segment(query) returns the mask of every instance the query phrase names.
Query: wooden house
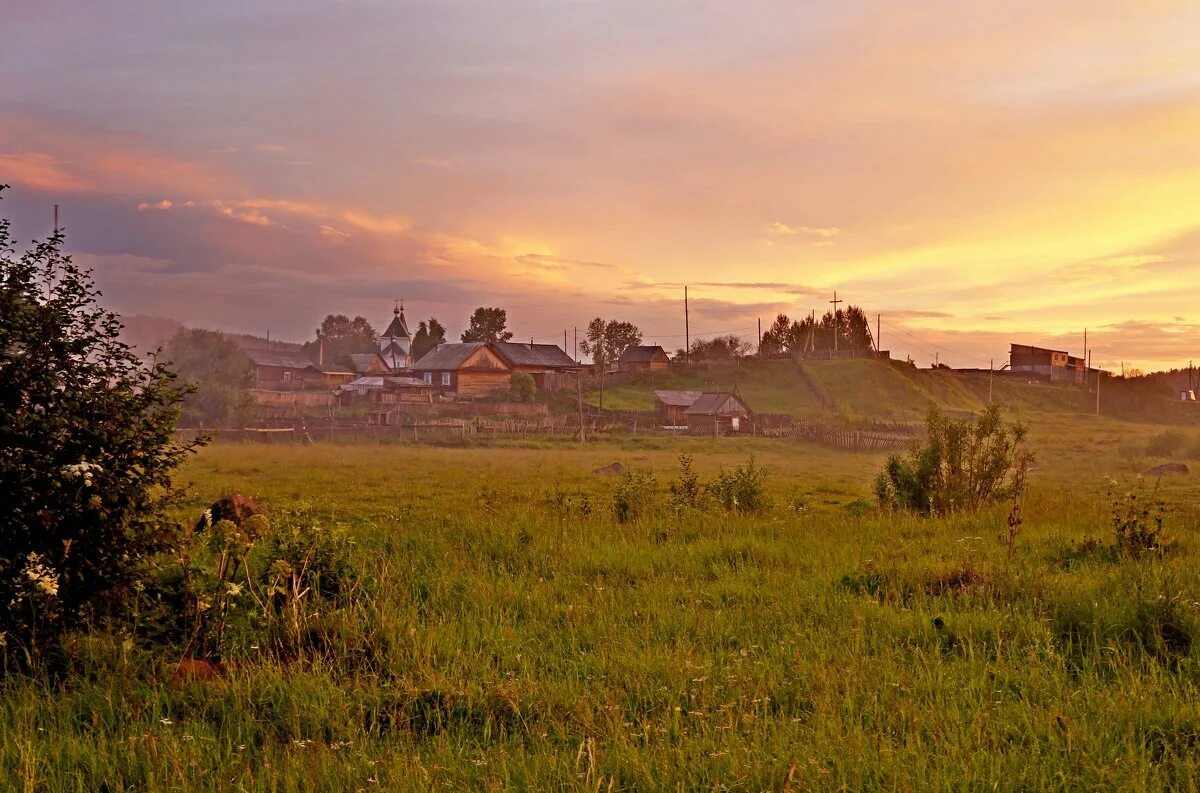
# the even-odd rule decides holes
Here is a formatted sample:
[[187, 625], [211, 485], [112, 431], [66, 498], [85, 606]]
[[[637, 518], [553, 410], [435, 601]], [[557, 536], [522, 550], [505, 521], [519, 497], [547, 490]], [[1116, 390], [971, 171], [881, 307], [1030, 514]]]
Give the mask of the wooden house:
[[496, 342], [489, 346], [506, 362], [514, 373], [526, 373], [531, 375], [538, 389], [562, 387], [566, 380], [573, 381], [573, 375], [580, 371], [580, 366], [557, 345], [509, 342]]
[[655, 390], [655, 406], [659, 421], [664, 426], [683, 426], [687, 424], [684, 412], [701, 397], [702, 392], [696, 391], [666, 390]]
[[1064, 383], [1082, 385], [1087, 381], [1088, 369], [1086, 360], [1063, 351], [1041, 348], [1029, 345], [1010, 344], [1010, 371], [1029, 375], [1055, 383]]
[[387, 362], [380, 353], [355, 353], [348, 356], [350, 366], [357, 377], [372, 376], [382, 376], [390, 374], [391, 370]]
[[279, 390], [324, 389], [326, 381], [325, 376], [307, 356], [299, 352], [262, 349], [248, 349], [244, 351], [254, 365], [255, 389]]
[[484, 396], [498, 394], [508, 390], [513, 369], [493, 348], [491, 344], [482, 342], [444, 344], [422, 356], [412, 367], [416, 378], [431, 386], [439, 393], [451, 393], [466, 397]]
[[707, 434], [714, 435], [748, 433], [753, 433], [753, 414], [737, 394], [732, 392], [702, 393], [699, 398], [683, 411], [690, 432], [697, 434]]
[[366, 401], [377, 404], [393, 404], [403, 402], [428, 402], [432, 400], [433, 386], [421, 379], [409, 377], [377, 376], [359, 377], [339, 387], [339, 399], [343, 404]]
[[623, 351], [617, 360], [618, 370], [623, 372], [666, 370], [670, 364], [669, 356], [661, 346], [653, 346], [630, 346]]

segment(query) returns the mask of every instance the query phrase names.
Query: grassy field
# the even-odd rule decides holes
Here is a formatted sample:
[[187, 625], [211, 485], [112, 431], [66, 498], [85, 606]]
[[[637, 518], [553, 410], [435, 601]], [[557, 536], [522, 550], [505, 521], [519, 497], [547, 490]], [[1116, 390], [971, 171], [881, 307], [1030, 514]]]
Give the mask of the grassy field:
[[[16, 790], [233, 790], [578, 789], [582, 790], [1195, 789], [1200, 763], [1200, 607], [1197, 487], [1194, 476], [1163, 480], [1156, 495], [1169, 505], [1167, 553], [1135, 559], [1112, 554], [1108, 491], [1138, 487], [1130, 473], [1148, 461], [1134, 454], [1158, 429], [1062, 415], [1038, 415], [1030, 422], [1039, 459], [1014, 555], [1004, 549], [1006, 506], [945, 520], [880, 514], [872, 506], [870, 484], [883, 459], [788, 442], [638, 439], [588, 446], [441, 448], [409, 446], [212, 446], [183, 472], [192, 485], [181, 515], [192, 517], [216, 496], [237, 491], [267, 504], [276, 527], [341, 527], [351, 541], [356, 596], [322, 616], [327, 641], [319, 653], [286, 663], [268, 656], [249, 633], [226, 654], [226, 674], [213, 680], [172, 681], [176, 657], [156, 655], [119, 636], [84, 639], [69, 674], [60, 679], [8, 677], [0, 690], [0, 788]], [[767, 469], [771, 508], [755, 516], [670, 510], [664, 495], [681, 450], [692, 453], [704, 478], [753, 456]], [[616, 481], [589, 472], [614, 460], [655, 471], [661, 508], [627, 524], [616, 523], [609, 506]]]

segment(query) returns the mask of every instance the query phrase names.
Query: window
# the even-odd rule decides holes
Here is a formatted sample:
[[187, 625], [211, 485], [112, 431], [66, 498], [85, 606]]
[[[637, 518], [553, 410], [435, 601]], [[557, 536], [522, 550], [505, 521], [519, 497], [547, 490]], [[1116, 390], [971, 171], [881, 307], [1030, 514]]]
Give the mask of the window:
[[282, 378], [284, 382], [290, 382], [292, 379], [292, 372], [289, 370], [285, 370], [283, 373], [283, 378]]
[[432, 372], [423, 372], [423, 381], [427, 384], [432, 384]]
[[451, 385], [451, 372], [443, 372], [441, 376], [441, 381], [442, 385], [447, 387]]

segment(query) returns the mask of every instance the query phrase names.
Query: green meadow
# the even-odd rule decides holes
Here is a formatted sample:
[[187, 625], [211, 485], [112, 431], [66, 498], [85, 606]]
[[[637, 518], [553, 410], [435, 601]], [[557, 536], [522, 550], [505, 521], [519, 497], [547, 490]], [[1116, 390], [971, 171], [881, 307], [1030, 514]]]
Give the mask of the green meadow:
[[[321, 641], [291, 659], [269, 652], [252, 631], [232, 635], [220, 674], [205, 679], [178, 675], [179, 658], [127, 635], [80, 636], [65, 671], [7, 676], [0, 685], [0, 788], [25, 791], [649, 790], [1191, 790], [1200, 774], [1200, 544], [1195, 475], [1141, 482], [1133, 474], [1152, 459], [1142, 452], [1158, 428], [1087, 417], [1039, 415], [1029, 419], [1038, 459], [1011, 554], [1005, 503], [976, 514], [933, 519], [879, 512], [870, 489], [884, 458], [780, 440], [614, 439], [580, 447], [567, 441], [470, 447], [216, 444], [201, 451], [180, 475], [190, 485], [178, 516], [189, 521], [221, 494], [242, 493], [265, 505], [273, 527], [344, 537], [353, 581], [345, 596], [320, 608]], [[752, 515], [671, 507], [668, 491], [682, 451], [692, 455], [703, 480], [753, 459], [765, 469], [769, 508]], [[1135, 556], [1115, 552], [1111, 510], [1129, 494], [1166, 508], [1162, 551]], [[614, 462], [652, 471], [656, 482], [639, 518], [618, 524], [611, 505], [618, 478], [593, 476], [592, 469]]]

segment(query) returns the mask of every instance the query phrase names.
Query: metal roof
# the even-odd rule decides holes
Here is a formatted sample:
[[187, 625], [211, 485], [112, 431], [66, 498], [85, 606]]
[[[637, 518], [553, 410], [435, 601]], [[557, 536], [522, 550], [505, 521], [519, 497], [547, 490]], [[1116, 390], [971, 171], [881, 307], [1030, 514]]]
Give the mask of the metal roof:
[[727, 392], [705, 393], [683, 412], [687, 415], [708, 415], [749, 413], [749, 409], [734, 394]]
[[256, 366], [265, 366], [296, 369], [317, 368], [312, 360], [305, 355], [298, 352], [257, 349], [246, 349], [245, 353]]
[[535, 344], [511, 342], [495, 342], [491, 344], [496, 352], [512, 366], [537, 366], [549, 368], [577, 368], [578, 364], [557, 345], [553, 344]]
[[422, 356], [412, 367], [415, 370], [454, 370], [460, 368], [468, 358], [481, 348], [488, 345], [484, 342], [471, 342], [467, 343], [450, 343], [444, 344]]
[[358, 372], [365, 371], [377, 357], [381, 360], [386, 367], [388, 363], [378, 353], [353, 353], [348, 356], [355, 371]]
[[660, 352], [664, 358], [668, 356], [662, 346], [654, 345], [652, 346], [631, 346], [626, 348], [621, 354], [617, 363], [652, 362]]
[[698, 391], [674, 390], [655, 390], [654, 395], [663, 403], [670, 406], [688, 407], [697, 401], [703, 393]]

